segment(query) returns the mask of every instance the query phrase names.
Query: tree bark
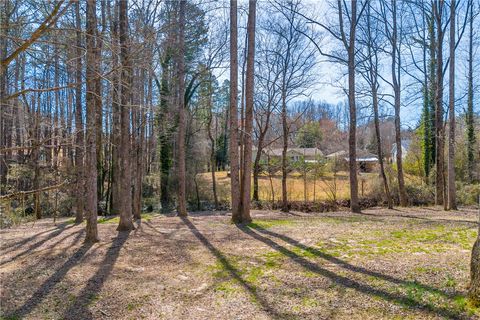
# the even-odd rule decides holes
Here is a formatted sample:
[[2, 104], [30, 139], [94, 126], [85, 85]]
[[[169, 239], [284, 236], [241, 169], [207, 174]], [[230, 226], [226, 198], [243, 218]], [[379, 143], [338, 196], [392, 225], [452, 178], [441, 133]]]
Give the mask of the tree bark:
[[180, 0], [179, 9], [178, 32], [178, 42], [177, 46], [178, 50], [177, 59], [177, 73], [178, 89], [177, 93], [178, 109], [178, 116], [177, 155], [177, 173], [178, 177], [177, 196], [177, 210], [179, 216], [187, 216], [186, 201], [186, 179], [185, 156], [185, 134], [186, 130], [185, 103], [185, 97], [184, 99], [185, 90], [185, 20], [186, 0]]
[[401, 83], [400, 76], [401, 60], [398, 46], [397, 23], [397, 15], [396, 11], [397, 5], [396, 0], [392, 0], [392, 15], [393, 19], [392, 44], [392, 80], [394, 92], [395, 126], [396, 159], [397, 169], [397, 177], [399, 188], [399, 194], [400, 206], [407, 206], [408, 204], [405, 188], [403, 169], [401, 127], [400, 114], [401, 100]]
[[86, 36], [86, 102], [87, 109], [86, 120], [86, 146], [85, 179], [85, 187], [86, 203], [85, 207], [86, 225], [86, 235], [85, 242], [99, 242], [97, 226], [97, 181], [96, 128], [96, 106], [95, 77], [97, 73], [97, 62], [95, 61], [96, 31], [96, 26], [97, 22], [96, 15], [96, 0], [87, 0], [87, 7]]
[[382, 178], [387, 204], [389, 209], [393, 209], [393, 203], [384, 166], [384, 159], [382, 147], [382, 142], [380, 133], [380, 129], [378, 105], [378, 57], [376, 43], [376, 38], [373, 38], [371, 27], [371, 5], [369, 2], [367, 9], [367, 20], [368, 44], [367, 51], [368, 49], [369, 69], [369, 81], [372, 94], [372, 100], [374, 115], [374, 122], [378, 156], [380, 168], [380, 174]]
[[230, 142], [229, 146], [230, 166], [231, 190], [231, 197], [232, 219], [234, 223], [241, 223], [240, 183], [239, 170], [239, 156], [238, 133], [238, 39], [237, 16], [237, 0], [230, 0]]
[[[472, 250], [470, 269], [470, 274], [471, 280], [468, 295], [473, 305], [480, 306], [480, 228], [479, 226], [478, 234], [477, 238]], [[480, 227], [480, 220], [479, 225]]]
[[119, 198], [115, 201], [120, 201], [119, 224], [116, 231], [127, 231], [135, 229], [133, 224], [132, 217], [131, 167], [130, 163], [131, 158], [130, 133], [131, 75], [131, 69], [129, 53], [128, 20], [127, 12], [128, 0], [121, 0], [119, 3], [119, 39], [120, 47], [121, 79], [120, 83], [121, 89], [121, 94], [120, 98], [121, 104], [120, 109], [120, 144], [118, 148], [118, 153], [119, 169], [121, 173], [120, 190]]
[[450, 51], [449, 78], [449, 135], [448, 158], [448, 209], [457, 211], [455, 178], [455, 26], [455, 0], [451, 0], [450, 5], [450, 42], [449, 46]]
[[[102, 200], [104, 192], [104, 185], [105, 173], [103, 167], [103, 156], [102, 147], [103, 141], [102, 137], [103, 129], [103, 107], [102, 96], [99, 95], [95, 97], [96, 99], [96, 132], [97, 164], [97, 194], [98, 202]], [[105, 0], [101, 0], [101, 19], [102, 31], [100, 32], [96, 29], [97, 36], [96, 37], [96, 46], [95, 53], [98, 72], [95, 76], [95, 91], [101, 93], [102, 91], [102, 78], [100, 74], [101, 70], [102, 57], [103, 41], [104, 32], [106, 27], [105, 10]]]
[[252, 145], [253, 123], [254, 88], [255, 36], [256, 12], [256, 0], [250, 0], [249, 5], [247, 27], [248, 40], [247, 63], [246, 77], [245, 96], [245, 116], [244, 139], [244, 152], [242, 174], [242, 183], [243, 187], [242, 200], [242, 223], [248, 223], [252, 221], [250, 214], [251, 188], [252, 158]]
[[146, 80], [145, 70], [142, 70], [140, 76], [140, 82], [137, 88], [139, 91], [140, 98], [139, 99], [140, 103], [136, 105], [137, 122], [135, 134], [136, 138], [134, 139], [135, 145], [135, 160], [133, 164], [135, 169], [133, 193], [133, 197], [132, 210], [134, 219], [141, 220], [142, 185], [144, 168], [143, 154], [144, 152], [144, 141], [146, 117], [143, 107], [149, 103], [145, 99], [145, 90], [143, 86]]
[[[358, 182], [357, 175], [356, 152], [356, 109], [355, 86], [355, 37], [356, 29], [357, 1], [353, 0], [351, 2], [351, 14], [350, 31], [348, 49], [348, 91], [349, 113], [350, 118], [349, 125], [349, 169], [350, 191], [350, 206], [352, 212], [360, 212], [360, 209], [358, 197]], [[341, 11], [339, 15], [342, 15]]]
[[76, 25], [76, 66], [75, 77], [76, 81], [75, 96], [75, 123], [76, 133], [75, 137], [76, 141], [75, 152], [76, 184], [77, 191], [75, 194], [75, 206], [76, 208], [75, 223], [81, 223], [83, 220], [83, 210], [85, 201], [84, 196], [85, 192], [83, 168], [84, 154], [84, 131], [82, 109], [82, 38], [80, 7], [80, 2], [75, 3]]
[[467, 105], [466, 123], [467, 129], [467, 175], [469, 182], [473, 182], [474, 180], [475, 155], [474, 150], [475, 140], [474, 121], [473, 102], [474, 98], [473, 81], [473, 38], [474, 34], [473, 23], [474, 19], [473, 8], [473, 0], [470, 0], [469, 3], [470, 8], [469, 25], [469, 29], [468, 70], [468, 82]]
[[255, 156], [253, 167], [253, 194], [252, 199], [255, 201], [259, 201], [259, 180], [258, 182], [260, 171], [260, 162], [263, 150], [263, 146], [266, 134], [268, 130], [269, 126], [269, 121], [271, 113], [271, 110], [268, 110], [267, 113], [265, 122], [265, 126], [263, 129], [259, 123], [259, 134], [257, 144], [257, 152]]
[[378, 156], [380, 168], [380, 173], [383, 181], [385, 194], [387, 199], [387, 204], [389, 209], [393, 209], [393, 203], [391, 195], [387, 177], [385, 172], [382, 145], [380, 131], [379, 119], [378, 102], [378, 97], [377, 93], [376, 88], [372, 88], [373, 103], [374, 115], [374, 122], [376, 135]]
[[116, 0], [113, 5], [114, 9], [114, 13], [111, 16], [110, 5], [108, 8], [109, 12], [111, 39], [112, 63], [111, 89], [112, 101], [112, 116], [111, 151], [112, 153], [110, 186], [111, 190], [110, 201], [110, 214], [117, 215], [121, 212], [121, 187], [122, 173], [120, 167], [120, 159], [119, 155], [121, 142], [120, 115], [121, 111], [120, 104], [120, 98], [121, 86], [120, 79], [119, 62], [118, 58], [119, 54], [118, 45], [118, 3]]
[[211, 144], [210, 157], [211, 168], [212, 186], [212, 190], [214, 201], [215, 210], [218, 210], [219, 206], [218, 201], [216, 181], [216, 157], [215, 138], [212, 133], [212, 128], [213, 114], [212, 107], [213, 109], [212, 101], [213, 97], [212, 82], [211, 76], [209, 80], [208, 101], [209, 101], [208, 106], [209, 111], [209, 116], [207, 124], [207, 131], [209, 139]]
[[470, 270], [471, 276], [471, 280], [468, 294], [471, 301], [475, 306], [480, 307], [480, 213], [479, 211], [478, 229], [477, 234], [477, 238], [472, 250]]
[[288, 170], [287, 172], [288, 161], [287, 157], [288, 145], [288, 127], [287, 118], [286, 101], [285, 88], [282, 92], [282, 110], [281, 114], [282, 122], [282, 133], [283, 131], [282, 137], [283, 141], [282, 156], [282, 212], [289, 212], [287, 184]]
[[[0, 144], [2, 147], [7, 146], [6, 138], [8, 129], [6, 124], [7, 110], [8, 106], [6, 98], [7, 98], [7, 86], [8, 64], [5, 65], [1, 64], [0, 67], [0, 136]], [[0, 3], [0, 60], [3, 61], [7, 56], [8, 45], [7, 44], [9, 23], [8, 10], [9, 1], [4, 1]], [[7, 181], [8, 167], [6, 161], [6, 153], [0, 151], [0, 194], [5, 194], [7, 191]]]
[[436, 45], [437, 63], [435, 93], [435, 129], [436, 151], [436, 205], [443, 205], [446, 210], [445, 187], [444, 164], [444, 131], [443, 118], [444, 114], [443, 103], [443, 43], [444, 33], [442, 27], [442, 14], [445, 0], [433, 1], [433, 9], [436, 21], [437, 29]]

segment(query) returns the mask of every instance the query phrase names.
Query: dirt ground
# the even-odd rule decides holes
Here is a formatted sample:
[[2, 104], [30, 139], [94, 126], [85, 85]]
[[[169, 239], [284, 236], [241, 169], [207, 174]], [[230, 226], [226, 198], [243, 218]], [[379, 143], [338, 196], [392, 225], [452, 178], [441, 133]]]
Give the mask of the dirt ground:
[[162, 215], [146, 215], [134, 232], [116, 233], [116, 219], [102, 219], [99, 225], [100, 242], [93, 245], [83, 245], [84, 225], [73, 225], [67, 218], [54, 225], [50, 219], [0, 231], [1, 319], [445, 319], [480, 319], [480, 311], [469, 307], [465, 297], [469, 274], [470, 251], [476, 235], [478, 209], [466, 209], [447, 213], [434, 208], [392, 210], [376, 209], [365, 210], [362, 214], [335, 212], [320, 214], [285, 213], [253, 211], [254, 223], [241, 227], [231, 224], [229, 214], [208, 212], [193, 214], [187, 219]]

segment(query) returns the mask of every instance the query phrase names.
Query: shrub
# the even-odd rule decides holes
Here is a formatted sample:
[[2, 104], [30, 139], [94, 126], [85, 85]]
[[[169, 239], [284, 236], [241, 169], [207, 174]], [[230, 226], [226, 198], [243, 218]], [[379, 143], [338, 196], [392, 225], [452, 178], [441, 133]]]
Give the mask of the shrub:
[[[408, 200], [410, 205], [415, 205], [419, 206], [424, 205], [430, 205], [434, 203], [435, 197], [434, 188], [433, 186], [415, 182], [408, 182], [405, 186], [406, 191]], [[383, 183], [382, 179], [376, 179], [372, 184], [369, 192], [366, 198], [382, 203], [386, 206], [386, 201]], [[399, 205], [399, 196], [398, 185], [395, 179], [389, 182], [390, 192], [392, 197], [395, 204]]]
[[457, 182], [456, 186], [457, 190], [457, 200], [458, 204], [465, 205], [474, 205], [479, 204], [480, 190], [480, 184], [465, 184], [461, 182]]

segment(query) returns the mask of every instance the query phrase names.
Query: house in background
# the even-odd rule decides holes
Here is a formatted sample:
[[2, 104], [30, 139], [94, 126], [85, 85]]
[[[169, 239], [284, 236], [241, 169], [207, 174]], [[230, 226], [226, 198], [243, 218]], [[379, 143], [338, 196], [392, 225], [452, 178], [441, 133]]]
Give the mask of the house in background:
[[[356, 160], [358, 168], [360, 172], [373, 172], [377, 169], [379, 161], [377, 155], [372, 154], [365, 150], [360, 150], [356, 149]], [[327, 155], [327, 158], [333, 161], [340, 161], [344, 168], [342, 169], [347, 170], [348, 166], [349, 156], [348, 151], [342, 150]]]
[[[317, 148], [298, 148], [287, 148], [287, 158], [292, 162], [300, 161], [301, 159], [305, 159], [305, 162], [317, 162], [319, 158], [324, 156], [323, 152]], [[268, 158], [281, 158], [283, 149], [281, 148], [267, 148], [262, 151]]]
[[[411, 140], [409, 139], [405, 139], [401, 141], [402, 159], [406, 159], [405, 158], [409, 150], [410, 144], [411, 144]], [[395, 161], [397, 154], [397, 145], [395, 142], [392, 146], [391, 153], [391, 157], [392, 161]]]

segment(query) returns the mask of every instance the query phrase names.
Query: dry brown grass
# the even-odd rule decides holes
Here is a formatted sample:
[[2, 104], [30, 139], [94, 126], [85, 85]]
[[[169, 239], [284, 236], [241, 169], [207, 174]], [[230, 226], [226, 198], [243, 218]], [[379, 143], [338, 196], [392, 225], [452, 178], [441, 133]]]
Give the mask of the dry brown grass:
[[[310, 176], [307, 177], [306, 186], [306, 200], [304, 191], [305, 183], [303, 177], [297, 173], [293, 173], [288, 176], [287, 183], [287, 190], [290, 201], [320, 201], [333, 200], [335, 193], [337, 199], [348, 199], [350, 194], [348, 172], [337, 172], [335, 179], [332, 173], [327, 173], [322, 177], [315, 180]], [[229, 201], [230, 197], [230, 179], [225, 171], [216, 172], [217, 187], [220, 200]], [[202, 199], [210, 200], [213, 199], [212, 188], [212, 181], [211, 172], [198, 174], [198, 181]], [[368, 194], [375, 182], [379, 179], [378, 174], [374, 173], [363, 173], [359, 175], [359, 192], [362, 196], [362, 182], [363, 184], [363, 194]], [[272, 201], [272, 189], [268, 175], [261, 175], [259, 179], [259, 199], [265, 201]], [[278, 172], [272, 179], [273, 191], [274, 201], [280, 200], [282, 191], [281, 186], [281, 176]]]
[[253, 211], [254, 222], [246, 227], [231, 224], [229, 214], [206, 212], [193, 214], [183, 219], [174, 216], [150, 215], [131, 233], [117, 233], [115, 219], [106, 220], [98, 226], [101, 242], [92, 245], [83, 244], [84, 225], [71, 225], [65, 220], [55, 227], [51, 219], [0, 231], [0, 303], [0, 319], [113, 319], [117, 320], [144, 319], [341, 319], [477, 319], [480, 311], [470, 307], [465, 299], [470, 251], [476, 236], [477, 209], [444, 212], [436, 208], [401, 208], [394, 210], [370, 209], [361, 214], [334, 212], [320, 214], [284, 213], [268, 211]]

